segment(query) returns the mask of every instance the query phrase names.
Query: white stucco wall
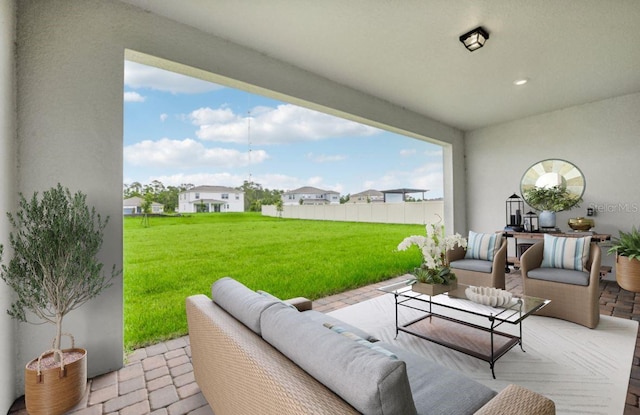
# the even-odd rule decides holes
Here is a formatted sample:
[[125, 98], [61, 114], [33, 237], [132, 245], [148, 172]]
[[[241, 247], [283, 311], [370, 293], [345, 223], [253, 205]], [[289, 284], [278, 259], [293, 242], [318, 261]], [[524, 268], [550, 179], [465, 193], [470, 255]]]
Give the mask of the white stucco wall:
[[[466, 135], [468, 222], [470, 230], [490, 232], [505, 227], [505, 201], [514, 192], [519, 193], [519, 183], [524, 172], [533, 164], [543, 159], [554, 158], [567, 160], [578, 166], [585, 176], [586, 182], [584, 201], [580, 207], [557, 215], [557, 225], [563, 229], [568, 230], [567, 222], [569, 218], [586, 215], [586, 208], [592, 206], [601, 211], [594, 217], [597, 231], [618, 236], [618, 229], [629, 231], [632, 225], [640, 226], [640, 196], [638, 181], [640, 174], [640, 115], [640, 94], [632, 94], [569, 108], [471, 132]], [[605, 249], [602, 264], [611, 265], [614, 258], [607, 256]]]
[[[3, 256], [5, 264], [12, 253], [8, 249], [10, 226], [4, 212], [13, 210], [15, 201], [16, 176], [15, 163], [16, 154], [14, 145], [16, 136], [15, 109], [15, 66], [14, 57], [15, 49], [14, 45], [15, 37], [15, 0], [7, 0], [0, 2], [0, 190], [0, 245], [4, 245], [4, 252]], [[3, 378], [0, 387], [0, 413], [7, 413], [16, 395], [16, 383], [13, 374], [16, 370], [14, 338], [13, 334], [15, 330], [16, 324], [5, 312], [9, 307], [12, 299], [12, 291], [0, 280], [0, 333], [4, 333], [0, 338], [0, 373], [9, 374]]]
[[[110, 217], [99, 259], [105, 263], [105, 270], [110, 270], [113, 264], [122, 269], [122, 111], [123, 53], [122, 40], [116, 41], [118, 21], [101, 14], [105, 7], [102, 2], [20, 1], [18, 5], [17, 52], [17, 81], [18, 159], [17, 178], [18, 190], [29, 197], [33, 192], [46, 190], [59, 182], [73, 192], [80, 190], [87, 194], [87, 202], [95, 207], [101, 215]], [[76, 345], [88, 349], [88, 371], [91, 376], [121, 367], [123, 358], [122, 279], [118, 278], [104, 294], [69, 314], [64, 323], [64, 328], [76, 337]], [[50, 347], [55, 328], [50, 325], [18, 324], [17, 365], [21, 369], [25, 363]], [[16, 370], [18, 393], [23, 393], [23, 371]]]
[[[209, 77], [206, 71], [237, 80], [233, 86], [261, 92], [261, 88], [279, 92], [282, 99], [332, 113], [360, 121], [378, 120], [377, 126], [388, 125], [395, 128], [395, 132], [428, 138], [434, 141], [453, 144], [452, 176], [444, 181], [456, 185], [456, 198], [464, 194], [462, 135], [460, 131], [260, 54], [113, 0], [22, 0], [17, 3], [17, 167], [13, 169], [7, 153], [2, 152], [0, 168], [10, 170], [3, 178], [2, 203], [11, 203], [17, 190], [29, 196], [33, 191], [42, 191], [60, 182], [74, 191], [81, 190], [88, 194], [88, 200], [100, 213], [111, 217], [100, 258], [109, 269], [113, 263], [122, 268], [122, 145], [123, 62], [125, 55], [129, 58], [221, 82], [221, 78]], [[123, 356], [123, 326], [122, 279], [118, 279], [113, 287], [68, 316], [64, 327], [75, 334], [79, 346], [87, 348], [89, 376], [120, 368]], [[16, 330], [16, 350], [1, 348], [0, 367], [14, 373], [16, 387], [7, 392], [18, 396], [23, 393], [22, 365], [46, 348], [53, 334], [53, 328], [20, 324]], [[3, 25], [0, 65], [3, 104], [11, 100], [5, 87], [12, 85], [10, 25]], [[12, 148], [7, 141], [16, 131], [8, 111], [1, 113], [0, 130], [9, 133], [2, 136], [2, 150]], [[448, 213], [449, 218], [464, 221], [464, 206], [454, 202], [454, 194], [445, 194], [445, 206], [456, 207], [458, 213]], [[3, 1], [0, 11], [3, 20], [13, 15], [11, 2]], [[17, 367], [11, 368], [7, 362], [15, 357]], [[0, 302], [7, 292], [0, 289]], [[171, 62], [189, 65], [186, 69]], [[11, 324], [1, 319], [0, 324]]]

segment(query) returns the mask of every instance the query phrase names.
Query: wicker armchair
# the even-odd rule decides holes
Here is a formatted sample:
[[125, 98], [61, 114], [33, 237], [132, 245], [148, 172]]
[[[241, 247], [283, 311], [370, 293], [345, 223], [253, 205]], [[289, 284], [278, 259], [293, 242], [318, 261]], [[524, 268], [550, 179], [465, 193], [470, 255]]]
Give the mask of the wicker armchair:
[[505, 274], [507, 245], [506, 238], [502, 237], [502, 242], [500, 247], [494, 256], [493, 261], [489, 261], [470, 259], [465, 259], [466, 249], [461, 247], [457, 247], [452, 250], [447, 251], [446, 258], [454, 272], [458, 280], [461, 284], [477, 286], [487, 286], [505, 289]]
[[[523, 279], [524, 295], [543, 298], [552, 300], [549, 304], [540, 310], [536, 314], [567, 320], [593, 329], [599, 324], [599, 273], [601, 262], [601, 255], [600, 246], [591, 242], [589, 258], [586, 265], [588, 277], [586, 281], [589, 285], [581, 285], [574, 283], [551, 281], [543, 279], [533, 278], [529, 275], [532, 270], [540, 269], [543, 257], [544, 242], [538, 242], [524, 252], [521, 258], [521, 271]], [[558, 269], [558, 273], [567, 273], [567, 270]], [[569, 273], [577, 272], [581, 271], [568, 271]]]

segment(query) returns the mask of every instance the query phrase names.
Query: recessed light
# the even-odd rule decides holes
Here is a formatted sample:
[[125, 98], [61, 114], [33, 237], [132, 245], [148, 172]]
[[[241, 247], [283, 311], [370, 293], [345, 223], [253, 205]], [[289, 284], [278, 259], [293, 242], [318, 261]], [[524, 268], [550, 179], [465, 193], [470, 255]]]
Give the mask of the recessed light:
[[519, 86], [526, 84], [528, 81], [527, 77], [522, 79], [518, 79], [514, 81], [513, 82], [514, 85]]

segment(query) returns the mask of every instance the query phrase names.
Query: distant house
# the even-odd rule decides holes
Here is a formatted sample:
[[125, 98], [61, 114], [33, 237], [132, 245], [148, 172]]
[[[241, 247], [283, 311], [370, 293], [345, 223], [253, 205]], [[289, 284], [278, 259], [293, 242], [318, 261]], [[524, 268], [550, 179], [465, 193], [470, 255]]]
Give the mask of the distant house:
[[297, 205], [299, 204], [310, 205], [340, 204], [340, 195], [338, 192], [319, 189], [314, 187], [306, 186], [308, 187], [303, 187], [282, 193], [282, 199], [283, 205]]
[[244, 192], [240, 190], [228, 187], [220, 186], [197, 186], [179, 194], [178, 213], [184, 213], [207, 212], [244, 212]]
[[[123, 199], [123, 215], [129, 215], [140, 214], [144, 213], [142, 210], [142, 206], [144, 202], [144, 199], [139, 197], [131, 197], [133, 198]], [[164, 205], [156, 202], [152, 202], [151, 207], [151, 213], [156, 214], [164, 213]]]
[[346, 203], [379, 203], [384, 202], [384, 194], [376, 190], [370, 189], [356, 194], [350, 195], [349, 201]]
[[381, 191], [384, 195], [384, 203], [402, 203], [406, 201], [408, 194], [413, 194], [422, 193], [422, 200], [426, 199], [425, 198], [425, 193], [428, 192], [428, 189], [421, 189], [399, 188], [401, 189], [396, 189]]

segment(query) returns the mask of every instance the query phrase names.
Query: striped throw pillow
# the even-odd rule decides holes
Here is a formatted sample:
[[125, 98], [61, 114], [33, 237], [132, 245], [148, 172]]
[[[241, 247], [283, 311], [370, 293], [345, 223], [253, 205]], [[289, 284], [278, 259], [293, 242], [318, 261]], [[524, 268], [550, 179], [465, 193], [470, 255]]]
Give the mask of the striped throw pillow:
[[476, 259], [492, 261], [496, 253], [500, 248], [502, 240], [502, 233], [498, 233], [486, 234], [469, 231], [468, 242], [465, 257], [467, 259]]
[[568, 237], [558, 237], [548, 234], [544, 234], [544, 241], [543, 258], [541, 267], [554, 268], [559, 268], [571, 270], [585, 271], [590, 249], [591, 236], [578, 238]]

